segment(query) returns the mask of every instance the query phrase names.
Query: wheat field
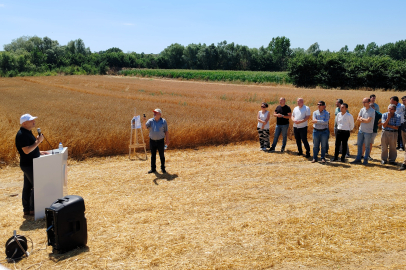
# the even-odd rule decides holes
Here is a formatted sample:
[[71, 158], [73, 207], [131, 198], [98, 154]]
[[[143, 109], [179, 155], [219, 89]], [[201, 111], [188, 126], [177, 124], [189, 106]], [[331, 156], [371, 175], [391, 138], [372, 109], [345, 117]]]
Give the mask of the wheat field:
[[[41, 150], [56, 148], [59, 142], [68, 147], [71, 158], [82, 160], [88, 157], [117, 155], [128, 152], [130, 133], [130, 121], [136, 108], [137, 114], [146, 114], [148, 118], [152, 116], [152, 110], [158, 107], [162, 109], [164, 118], [168, 121], [171, 140], [170, 147], [174, 149], [195, 147], [206, 145], [217, 145], [257, 139], [256, 126], [256, 116], [262, 102], [271, 102], [269, 110], [273, 111], [278, 104], [279, 97], [284, 96], [292, 110], [298, 97], [303, 97], [307, 105], [314, 111], [319, 100], [324, 100], [329, 111], [333, 114], [335, 107], [335, 99], [341, 98], [348, 103], [350, 112], [356, 115], [362, 106], [362, 98], [370, 95], [371, 92], [309, 89], [301, 89], [285, 86], [273, 86], [210, 83], [131, 77], [86, 76], [59, 76], [49, 77], [0, 78], [0, 86], [1, 102], [0, 111], [3, 116], [0, 120], [1, 135], [0, 163], [15, 163], [19, 160], [14, 144], [15, 135], [19, 127], [19, 117], [26, 112], [38, 117], [36, 126], [41, 128], [51, 147], [45, 142], [40, 145]], [[385, 110], [392, 92], [376, 92], [378, 104]], [[275, 118], [271, 118], [271, 131], [275, 125]], [[148, 133], [144, 132], [145, 139], [148, 144]], [[292, 126], [288, 136], [292, 140]], [[332, 132], [333, 120], [329, 124]], [[309, 128], [309, 136], [313, 129]]]

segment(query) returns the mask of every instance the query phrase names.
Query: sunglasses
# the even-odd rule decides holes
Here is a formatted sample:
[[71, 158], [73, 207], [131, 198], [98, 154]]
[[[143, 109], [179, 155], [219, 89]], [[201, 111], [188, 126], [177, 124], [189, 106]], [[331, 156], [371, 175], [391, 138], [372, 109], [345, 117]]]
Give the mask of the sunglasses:
[[265, 106], [261, 106], [261, 108], [267, 108]]

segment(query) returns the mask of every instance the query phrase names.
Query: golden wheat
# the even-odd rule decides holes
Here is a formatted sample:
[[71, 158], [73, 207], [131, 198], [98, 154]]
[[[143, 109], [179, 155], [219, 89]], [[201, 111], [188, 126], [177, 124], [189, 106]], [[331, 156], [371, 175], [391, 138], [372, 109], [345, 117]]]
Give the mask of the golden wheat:
[[[152, 110], [157, 107], [163, 109], [163, 117], [168, 120], [171, 139], [171, 148], [185, 148], [250, 140], [256, 140], [256, 114], [260, 108], [259, 104], [264, 101], [272, 103], [268, 110], [273, 111], [277, 105], [280, 96], [284, 96], [292, 110], [298, 97], [303, 97], [307, 105], [314, 111], [319, 100], [324, 100], [333, 116], [336, 98], [341, 98], [348, 103], [350, 112], [356, 115], [361, 107], [362, 97], [369, 96], [370, 92], [310, 89], [301, 89], [283, 86], [268, 86], [189, 82], [175, 80], [96, 76], [61, 76], [57, 77], [0, 78], [1, 110], [3, 116], [0, 120], [1, 135], [0, 160], [8, 163], [17, 161], [18, 157], [14, 144], [15, 135], [19, 127], [19, 117], [26, 112], [39, 117], [37, 123], [50, 143], [55, 148], [60, 141], [69, 148], [69, 156], [78, 160], [93, 156], [106, 156], [127, 153], [130, 133], [129, 124], [136, 108], [138, 114], [146, 113], [148, 117], [152, 117]], [[377, 92], [377, 103], [384, 108], [393, 92]], [[275, 124], [275, 118], [271, 118], [271, 137]], [[50, 148], [45, 141], [40, 148], [44, 150]], [[288, 136], [292, 140], [292, 125]], [[145, 139], [148, 143], [148, 133], [144, 132]], [[329, 124], [332, 132], [333, 120]], [[309, 135], [313, 131], [309, 127]]]

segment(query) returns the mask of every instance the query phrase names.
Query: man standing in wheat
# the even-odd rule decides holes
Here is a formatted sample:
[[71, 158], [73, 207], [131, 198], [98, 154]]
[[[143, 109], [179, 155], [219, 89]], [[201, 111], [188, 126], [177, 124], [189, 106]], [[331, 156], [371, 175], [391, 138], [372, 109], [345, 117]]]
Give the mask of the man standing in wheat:
[[280, 105], [275, 109], [274, 116], [275, 117], [277, 118], [273, 143], [271, 147], [270, 151], [274, 151], [277, 144], [277, 143], [280, 133], [282, 133], [283, 140], [282, 143], [281, 152], [284, 152], [285, 150], [286, 145], [287, 141], [287, 134], [289, 126], [289, 120], [291, 117], [291, 109], [287, 104], [286, 106], [286, 101], [284, 97], [281, 97], [279, 101]]
[[388, 157], [388, 147], [389, 149], [389, 163], [396, 166], [396, 160], [397, 156], [396, 145], [398, 134], [398, 130], [401, 125], [401, 116], [396, 113], [396, 105], [391, 103], [388, 107], [388, 112], [382, 114], [382, 132], [381, 143], [382, 147], [381, 158], [381, 163], [386, 165]]
[[370, 107], [370, 98], [364, 98], [363, 103], [364, 107], [360, 111], [358, 115], [357, 120], [361, 123], [359, 129], [357, 140], [357, 144], [358, 150], [356, 159], [350, 163], [354, 164], [361, 163], [363, 144], [365, 144], [365, 152], [363, 165], [368, 165], [368, 159], [370, 152], [370, 143], [372, 138], [374, 121], [375, 117], [375, 110]]
[[312, 163], [317, 162], [317, 158], [320, 147], [321, 149], [321, 162], [326, 164], [325, 156], [327, 149], [329, 133], [328, 127], [330, 115], [325, 109], [326, 106], [324, 101], [319, 101], [317, 105], [319, 109], [313, 112], [313, 121], [312, 119], [313, 127], [313, 158]]
[[166, 139], [166, 145], [169, 145], [169, 135], [168, 128], [166, 120], [162, 118], [162, 111], [158, 108], [153, 111], [154, 117], [146, 121], [146, 117], [144, 117], [143, 125], [144, 129], [148, 129], [149, 131], [150, 142], [151, 156], [151, 170], [147, 173], [156, 173], [156, 151], [158, 150], [160, 158], [161, 163], [161, 167], [162, 173], [166, 173], [165, 166], [165, 158], [164, 154], [165, 146], [165, 137]]
[[298, 149], [298, 155], [303, 155], [302, 146], [302, 141], [304, 145], [304, 146], [306, 150], [306, 158], [310, 158], [310, 147], [307, 139], [308, 119], [309, 119], [311, 114], [310, 112], [310, 108], [309, 107], [304, 105], [304, 101], [303, 98], [298, 98], [297, 101], [298, 106], [295, 107], [292, 113], [291, 119], [293, 120], [294, 133]]
[[35, 137], [32, 133], [32, 129], [36, 127], [35, 119], [38, 117], [34, 117], [29, 114], [23, 114], [20, 119], [20, 129], [17, 133], [15, 140], [16, 147], [20, 155], [20, 167], [24, 174], [24, 184], [22, 194], [22, 200], [24, 215], [29, 216], [34, 216], [34, 186], [33, 163], [33, 159], [38, 157], [49, 153], [45, 151], [40, 151], [38, 146], [42, 142], [44, 138], [42, 134]]

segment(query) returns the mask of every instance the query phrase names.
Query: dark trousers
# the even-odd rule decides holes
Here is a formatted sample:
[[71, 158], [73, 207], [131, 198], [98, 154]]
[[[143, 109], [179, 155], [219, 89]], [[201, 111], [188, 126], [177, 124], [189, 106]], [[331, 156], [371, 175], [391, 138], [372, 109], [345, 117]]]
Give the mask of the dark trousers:
[[257, 128], [258, 133], [259, 135], [260, 147], [263, 148], [268, 148], [270, 147], [270, 143], [269, 136], [270, 136], [269, 129], [263, 129]]
[[341, 160], [344, 161], [345, 161], [345, 157], [347, 152], [348, 146], [348, 140], [350, 136], [350, 131], [348, 130], [337, 130], [337, 132], [335, 144], [335, 149], [334, 158], [337, 159], [338, 159], [339, 154], [340, 150], [340, 146], [342, 145], [342, 149], [341, 154], [342, 152]]
[[298, 148], [299, 154], [301, 154], [303, 153], [302, 148], [302, 141], [306, 150], [306, 154], [309, 154], [310, 156], [310, 147], [307, 138], [307, 131], [308, 127], [306, 126], [307, 127], [299, 128], [294, 127], [294, 133], [296, 141], [297, 146]]
[[398, 131], [398, 136], [397, 140], [398, 144], [397, 142], [399, 148], [404, 148], [404, 145], [402, 141], [402, 137], [401, 128], [399, 128]]
[[34, 185], [33, 172], [33, 168], [32, 166], [28, 167], [21, 167], [20, 165], [20, 167], [24, 174], [24, 184], [22, 194], [22, 199], [23, 211], [25, 212], [34, 211]]
[[164, 139], [158, 140], [154, 140], [150, 139], [151, 158], [151, 168], [152, 170], [156, 170], [156, 151], [158, 150], [160, 158], [161, 164], [161, 169], [165, 169], [165, 165], [164, 148], [165, 146]]

